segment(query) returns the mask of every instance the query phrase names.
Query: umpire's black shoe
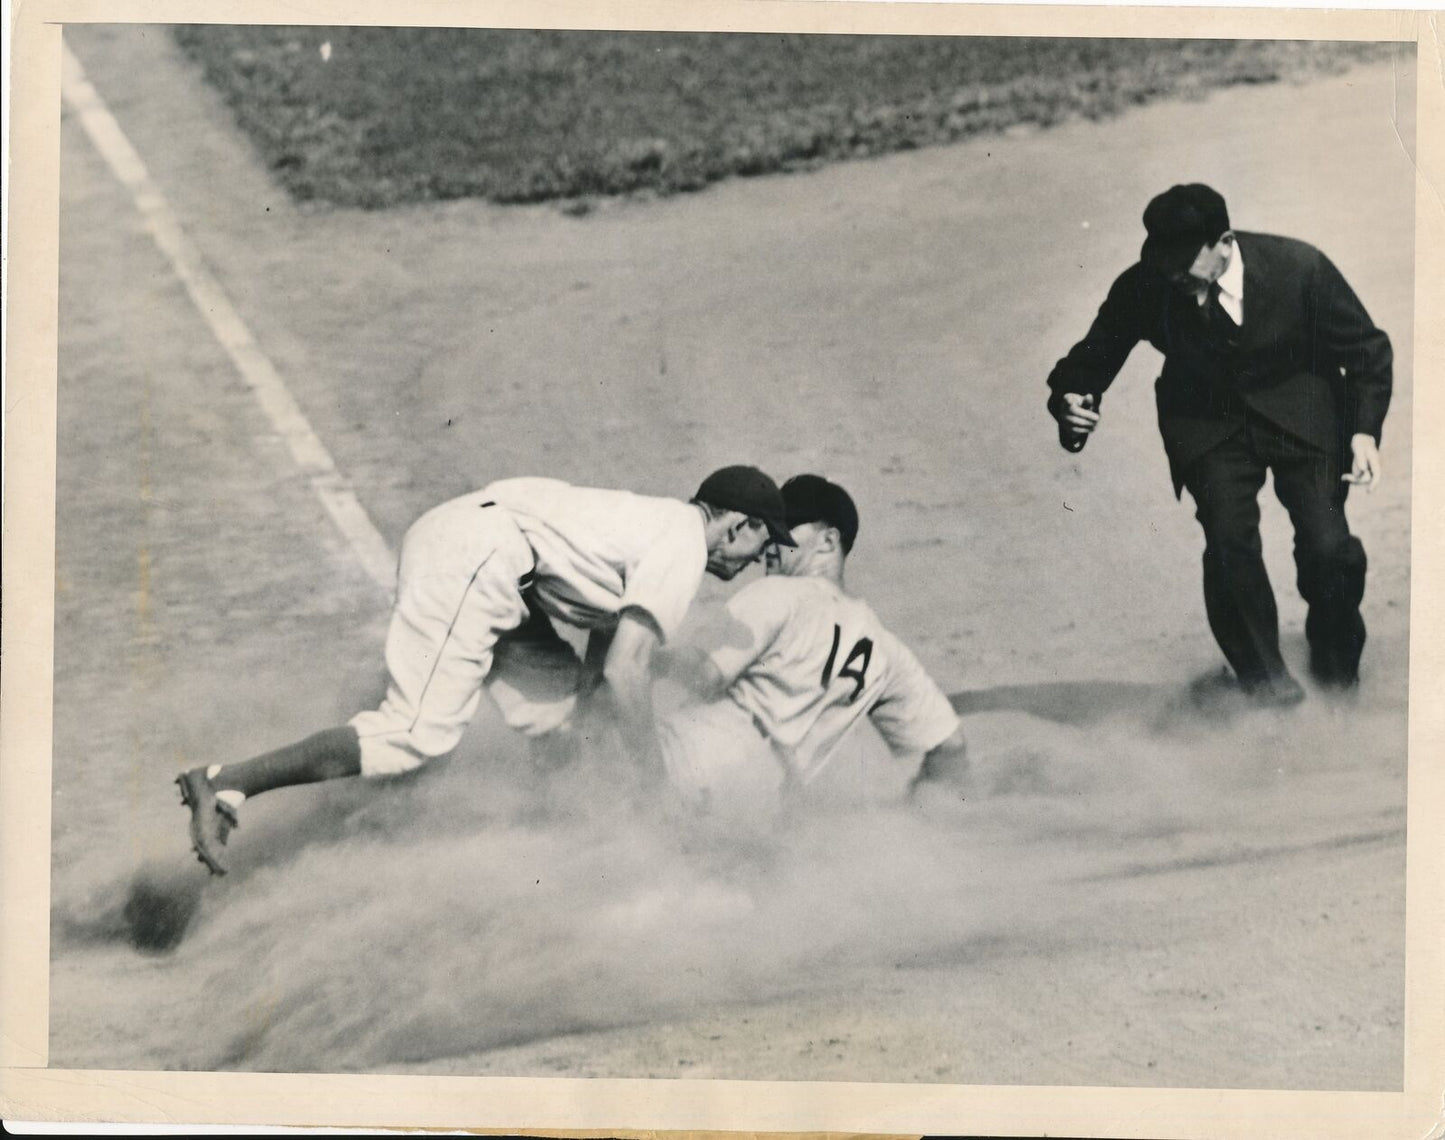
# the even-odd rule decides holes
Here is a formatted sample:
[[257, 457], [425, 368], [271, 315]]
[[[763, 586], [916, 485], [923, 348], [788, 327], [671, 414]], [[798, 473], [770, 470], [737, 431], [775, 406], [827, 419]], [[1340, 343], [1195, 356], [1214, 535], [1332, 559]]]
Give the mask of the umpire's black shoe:
[[1198, 679], [1190, 685], [1190, 695], [1194, 705], [1202, 711], [1214, 715], [1229, 716], [1251, 708], [1288, 708], [1298, 704], [1305, 698], [1305, 691], [1288, 672], [1243, 683], [1226, 667], [1218, 672]]
[[1322, 676], [1317, 674], [1311, 676], [1316, 692], [1328, 705], [1337, 710], [1351, 709], [1358, 704], [1360, 691], [1359, 684], [1359, 677], [1356, 673], [1348, 676], [1334, 674]]
[[1255, 706], [1265, 708], [1288, 708], [1299, 704], [1306, 698], [1305, 690], [1292, 675], [1286, 672], [1269, 677], [1262, 681], [1244, 686], [1246, 694]]
[[217, 798], [215, 790], [204, 768], [196, 767], [182, 774], [176, 780], [184, 804], [191, 811], [190, 832], [193, 847], [198, 857], [214, 875], [224, 875], [227, 871], [221, 860], [221, 852], [231, 831], [238, 826], [238, 816], [235, 808]]
[[1346, 665], [1336, 653], [1312, 651], [1310, 662], [1310, 677], [1320, 689], [1334, 694], [1348, 694], [1358, 689], [1359, 681], [1358, 669], [1356, 665]]

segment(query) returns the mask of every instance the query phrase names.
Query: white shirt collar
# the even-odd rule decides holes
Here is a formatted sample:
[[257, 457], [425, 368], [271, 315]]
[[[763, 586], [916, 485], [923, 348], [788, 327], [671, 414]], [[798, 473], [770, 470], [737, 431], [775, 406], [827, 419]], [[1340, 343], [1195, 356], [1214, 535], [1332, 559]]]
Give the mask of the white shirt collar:
[[1242, 252], [1237, 241], [1233, 245], [1229, 262], [1218, 280], [1221, 291], [1237, 299], [1243, 299], [1244, 279], [1244, 269]]
[[1242, 252], [1237, 239], [1233, 244], [1229, 261], [1224, 271], [1217, 280], [1220, 292], [1220, 304], [1233, 320], [1236, 325], [1242, 324], [1243, 311], [1244, 269]]

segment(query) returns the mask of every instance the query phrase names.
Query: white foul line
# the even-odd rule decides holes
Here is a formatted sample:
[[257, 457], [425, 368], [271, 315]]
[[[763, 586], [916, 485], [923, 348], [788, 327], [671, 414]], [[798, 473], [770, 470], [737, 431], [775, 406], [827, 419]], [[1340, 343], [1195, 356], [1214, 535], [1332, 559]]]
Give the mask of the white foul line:
[[311, 487], [355, 553], [366, 573], [385, 590], [393, 588], [397, 560], [287, 389], [283, 379], [259, 345], [211, 272], [142, 162], [69, 48], [63, 45], [62, 96], [105, 161], [130, 194], [151, 235], [196, 306], [305, 475]]

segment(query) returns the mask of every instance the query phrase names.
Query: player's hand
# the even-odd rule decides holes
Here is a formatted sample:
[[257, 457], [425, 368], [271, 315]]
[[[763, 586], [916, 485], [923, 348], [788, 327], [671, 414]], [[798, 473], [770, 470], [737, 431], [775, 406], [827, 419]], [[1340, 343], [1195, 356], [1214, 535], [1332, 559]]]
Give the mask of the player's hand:
[[1378, 447], [1373, 437], [1367, 433], [1358, 433], [1351, 437], [1351, 447], [1353, 458], [1351, 471], [1341, 477], [1343, 482], [1365, 486], [1368, 492], [1373, 493], [1382, 476], [1381, 463]]
[[971, 772], [966, 745], [961, 728], [956, 728], [950, 736], [926, 754], [917, 772], [908, 786], [907, 799], [910, 805], [930, 816], [955, 814], [965, 805], [972, 794]]
[[1060, 444], [1068, 450], [1077, 451], [1081, 449], [1089, 436], [1096, 428], [1100, 419], [1100, 413], [1097, 409], [1097, 398], [1093, 395], [1068, 392], [1063, 394], [1056, 417], [1059, 425]]
[[920, 773], [910, 782], [906, 796], [906, 803], [909, 809], [926, 819], [934, 822], [947, 824], [957, 820], [967, 812], [972, 805], [973, 791], [968, 782], [961, 780], [931, 778]]

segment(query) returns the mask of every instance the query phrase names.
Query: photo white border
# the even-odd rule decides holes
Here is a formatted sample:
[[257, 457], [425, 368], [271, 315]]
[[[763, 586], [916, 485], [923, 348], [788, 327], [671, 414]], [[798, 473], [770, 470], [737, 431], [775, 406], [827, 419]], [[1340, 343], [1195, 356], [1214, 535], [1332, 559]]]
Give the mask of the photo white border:
[[[659, 1132], [829, 1133], [1301, 1138], [1445, 1136], [1445, 780], [1439, 760], [1445, 756], [1445, 623], [1442, 572], [1445, 520], [1432, 489], [1444, 487], [1445, 267], [1445, 88], [1438, 15], [1415, 11], [859, 3], [849, 0], [528, 0], [411, 0], [404, 9], [380, 0], [206, 0], [54, 0], [18, 4], [10, 16], [11, 89], [5, 432], [3, 673], [0, 691], [0, 1117], [35, 1120], [317, 1125], [639, 1137]], [[60, 26], [65, 23], [197, 23], [353, 24], [857, 33], [1405, 40], [1418, 44], [1415, 350], [1404, 1087], [1400, 1093], [1321, 1092], [855, 1083], [85, 1071], [48, 1069], [49, 894], [57, 327]]]

